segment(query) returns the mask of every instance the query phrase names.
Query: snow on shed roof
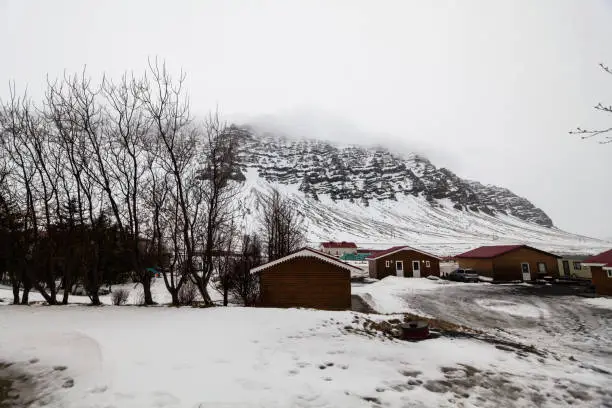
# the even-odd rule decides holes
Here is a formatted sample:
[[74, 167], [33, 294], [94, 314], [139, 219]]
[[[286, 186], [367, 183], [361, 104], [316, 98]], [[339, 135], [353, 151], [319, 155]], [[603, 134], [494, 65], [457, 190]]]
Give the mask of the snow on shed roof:
[[583, 261], [582, 264], [588, 266], [601, 266], [605, 268], [612, 268], [612, 249], [599, 254], [588, 258]]
[[457, 258], [493, 258], [507, 253], [521, 248], [526, 248], [546, 254], [559, 258], [559, 256], [554, 254], [550, 253], [525, 245], [500, 245], [498, 246], [482, 246], [477, 248], [455, 256]]
[[437, 259], [441, 259], [439, 257], [434, 255], [414, 248], [409, 246], [395, 246], [385, 250], [373, 252], [370, 256], [365, 259], [370, 260], [374, 260], [404, 250], [411, 250]]
[[308, 247], [303, 248], [286, 256], [259, 266], [250, 270], [250, 273], [256, 273], [286, 261], [299, 257], [313, 257], [348, 270], [352, 272], [362, 273], [364, 271], [360, 268], [355, 266], [339, 260], [339, 259]]
[[357, 245], [353, 242], [345, 242], [347, 241], [337, 242], [330, 241], [326, 242], [322, 242], [321, 245], [325, 248], [357, 248]]

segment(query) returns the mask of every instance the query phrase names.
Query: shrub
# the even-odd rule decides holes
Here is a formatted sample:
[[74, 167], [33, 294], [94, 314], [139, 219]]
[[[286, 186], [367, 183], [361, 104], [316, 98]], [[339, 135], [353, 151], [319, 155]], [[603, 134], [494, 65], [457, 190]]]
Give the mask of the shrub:
[[187, 279], [180, 289], [178, 293], [178, 300], [180, 305], [192, 305], [196, 301], [198, 294], [198, 290], [195, 284], [191, 280]]
[[111, 295], [112, 304], [115, 305], [125, 305], [129, 297], [129, 292], [127, 289], [123, 288], [119, 288], [114, 290]]

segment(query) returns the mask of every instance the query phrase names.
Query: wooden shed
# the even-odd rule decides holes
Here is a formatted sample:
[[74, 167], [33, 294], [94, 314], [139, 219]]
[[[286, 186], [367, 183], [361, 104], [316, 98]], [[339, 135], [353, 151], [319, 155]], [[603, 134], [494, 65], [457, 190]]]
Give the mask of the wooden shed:
[[558, 260], [559, 256], [525, 245], [501, 245], [499, 246], [483, 246], [456, 256], [460, 268], [475, 270], [480, 275], [490, 277], [497, 281], [514, 281], [519, 280], [530, 281], [546, 277], [559, 278]]
[[260, 298], [259, 305], [265, 307], [300, 307], [331, 310], [345, 310], [351, 308], [351, 273], [359, 274], [364, 272], [359, 268], [341, 261], [334, 257], [310, 248], [304, 248], [294, 253], [252, 269], [250, 273], [256, 273], [259, 278]]
[[440, 259], [434, 255], [424, 252], [408, 246], [395, 246], [383, 251], [378, 251], [372, 254], [367, 258], [369, 271], [369, 276], [373, 278], [381, 279], [387, 276], [412, 277], [440, 276]]
[[612, 250], [608, 250], [595, 256], [585, 259], [582, 264], [590, 267], [592, 278], [592, 282], [595, 287], [596, 293], [600, 295], [605, 295], [612, 296]]

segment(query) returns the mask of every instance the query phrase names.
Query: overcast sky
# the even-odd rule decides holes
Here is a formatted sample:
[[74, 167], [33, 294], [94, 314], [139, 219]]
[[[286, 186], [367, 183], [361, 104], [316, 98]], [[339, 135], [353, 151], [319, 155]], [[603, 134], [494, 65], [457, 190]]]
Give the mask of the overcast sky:
[[[612, 238], [612, 144], [605, 146], [567, 134], [574, 127], [612, 126], [612, 117], [592, 110], [597, 101], [612, 103], [612, 78], [597, 67], [601, 61], [612, 66], [612, 0], [412, 1], [298, 1], [150, 1], [54, 1], [0, 0], [0, 80], [6, 83], [11, 79], [37, 97], [43, 88], [46, 73], [53, 77], [87, 66], [92, 76], [102, 72], [118, 76], [124, 69], [143, 70], [150, 55], [165, 58], [171, 69], [187, 71], [194, 112], [204, 114], [217, 106], [226, 117], [276, 124], [298, 136], [321, 137], [345, 142], [384, 143], [403, 151], [412, 150], [426, 154], [437, 166], [445, 166], [463, 177], [507, 187], [545, 210], [559, 228], [592, 236]], [[0, 97], [6, 97], [8, 85], [0, 86]]]

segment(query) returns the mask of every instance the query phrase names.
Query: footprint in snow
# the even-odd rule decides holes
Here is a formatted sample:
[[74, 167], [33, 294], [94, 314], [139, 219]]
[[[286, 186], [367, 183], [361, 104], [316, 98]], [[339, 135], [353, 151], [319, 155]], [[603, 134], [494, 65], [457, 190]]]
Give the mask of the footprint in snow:
[[90, 393], [97, 394], [106, 392], [108, 389], [109, 388], [105, 385], [103, 386], [95, 387], [90, 390]]
[[62, 386], [64, 388], [72, 388], [74, 385], [74, 380], [71, 378], [66, 378]]

